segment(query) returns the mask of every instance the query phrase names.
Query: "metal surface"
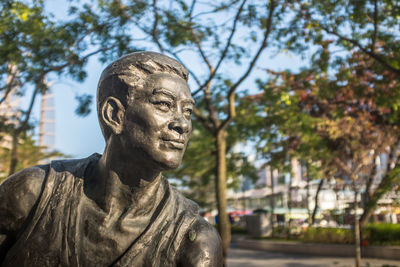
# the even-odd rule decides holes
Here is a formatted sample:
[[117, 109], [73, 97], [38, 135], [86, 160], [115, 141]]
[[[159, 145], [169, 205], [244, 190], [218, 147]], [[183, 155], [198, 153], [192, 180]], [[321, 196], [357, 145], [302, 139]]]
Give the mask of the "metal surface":
[[191, 113], [194, 103], [187, 85], [188, 74], [185, 68], [178, 62], [161, 54], [149, 52], [136, 52], [123, 57], [109, 65], [103, 72], [99, 82], [97, 101], [99, 121], [106, 141], [106, 147], [103, 155], [95, 154], [85, 159], [60, 161], [54, 161], [50, 164], [28, 168], [9, 177], [0, 187], [0, 258], [3, 266], [222, 266], [221, 241], [214, 228], [199, 216], [197, 205], [184, 197], [168, 184], [160, 172], [175, 168], [180, 165], [191, 131]]

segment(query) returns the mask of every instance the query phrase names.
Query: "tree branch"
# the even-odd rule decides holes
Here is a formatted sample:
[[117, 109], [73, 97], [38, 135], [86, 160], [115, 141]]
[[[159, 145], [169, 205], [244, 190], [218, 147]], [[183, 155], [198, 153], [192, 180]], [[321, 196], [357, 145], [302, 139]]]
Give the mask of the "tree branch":
[[46, 74], [42, 73], [35, 83], [35, 88], [31, 97], [30, 102], [30, 103], [26, 112], [25, 113], [25, 117], [24, 119], [16, 130], [15, 133], [17, 136], [25, 130], [26, 130], [30, 116], [32, 112], [33, 107], [36, 99], [36, 97], [40, 90], [44, 82], [45, 75]]
[[7, 83], [7, 85], [5, 87], [1, 88], [0, 92], [1, 91], [5, 90], [4, 89], [6, 90], [4, 94], [0, 100], [0, 105], [7, 99], [12, 90], [11, 89], [13, 88], [12, 83]]
[[193, 111], [193, 113], [197, 119], [197, 120], [201, 122], [205, 128], [211, 132], [215, 131], [214, 130], [212, 126], [209, 123], [208, 117], [203, 116], [200, 111], [196, 108], [194, 108]]
[[14, 87], [14, 82], [17, 76], [18, 71], [15, 66], [14, 66], [10, 64], [8, 68], [9, 68], [9, 75], [7, 79], [6, 86], [2, 88], [2, 90], [5, 89], [5, 93], [4, 94], [0, 100], [0, 104], [2, 104], [8, 97]]
[[48, 68], [43, 72], [44, 76], [50, 72], [55, 71], [60, 71], [66, 67], [67, 67], [73, 64], [84, 63], [88, 58], [101, 52], [104, 52], [111, 49], [115, 47], [117, 47], [116, 43], [115, 45], [106, 48], [102, 48], [92, 52], [84, 56], [80, 59], [76, 60], [72, 59], [69, 60], [65, 63], [61, 65], [57, 66], [53, 66]]
[[153, 0], [153, 5], [152, 3], [154, 17], [154, 21], [152, 29], [151, 34], [152, 37], [154, 42], [155, 42], [159, 49], [161, 53], [164, 53], [164, 50], [160, 42], [159, 41], [158, 36], [157, 29], [159, 18], [159, 17], [156, 4], [157, 4], [157, 0]]
[[189, 11], [189, 15], [190, 21], [192, 21], [194, 9], [196, 4], [197, 0], [193, 0], [191, 4], [190, 10]]
[[94, 55], [112, 48], [113, 46], [112, 47], [104, 48], [99, 49], [88, 54], [84, 56], [80, 59], [79, 60], [75, 60], [71, 59], [64, 64], [57, 66], [53, 66], [43, 71], [37, 79], [35, 83], [35, 88], [30, 100], [30, 103], [27, 110], [25, 114], [25, 117], [21, 124], [18, 128], [17, 132], [18, 134], [25, 130], [26, 130], [35, 101], [36, 97], [44, 83], [44, 80], [47, 74], [53, 71], [60, 71], [66, 67], [71, 65], [74, 64], [81, 63], [85, 62], [88, 58]]
[[348, 175], [354, 182], [358, 180], [358, 178], [351, 169], [338, 158], [335, 158], [334, 161], [340, 168], [340, 169]]
[[198, 88], [193, 94], [194, 97], [199, 91], [203, 90], [206, 86], [214, 77], [217, 72], [227, 53], [231, 45], [232, 40], [234, 35], [236, 31], [237, 23], [239, 21], [240, 15], [242, 12], [245, 4], [247, 0], [243, 0], [234, 19], [234, 20], [230, 34], [226, 43], [225, 47], [222, 52], [219, 60], [216, 66], [212, 72], [210, 73], [209, 77], [203, 84], [203, 85]]
[[190, 75], [191, 76], [192, 76], [195, 81], [198, 85], [200, 84], [200, 80], [199, 79], [195, 73], [191, 71], [191, 69], [187, 67], [185, 63], [183, 63], [183, 62], [177, 53], [168, 49], [164, 49], [165, 51], [175, 57], [188, 71]]
[[[157, 10], [156, 5], [157, 0], [153, 0], [153, 11], [155, 18], [153, 25], [153, 27], [151, 31], [147, 31], [147, 30], [139, 26], [138, 27], [144, 32], [151, 36], [153, 40], [156, 44], [160, 51], [162, 53], [166, 52], [170, 54], [180, 61], [181, 64], [185, 67], [198, 85], [201, 85], [200, 81], [196, 75], [191, 70], [191, 69], [186, 66], [180, 58], [178, 54], [170, 49], [164, 48], [160, 41], [158, 37], [157, 31], [157, 27], [159, 18]], [[194, 0], [192, 4], [191, 8], [194, 8], [194, 3], [195, 5], [196, 0]]]
[[209, 69], [210, 73], [212, 73], [214, 68], [213, 67], [205, 54], [205, 53], [202, 48], [201, 45], [200, 39], [198, 37], [196, 33], [195, 33], [193, 28], [191, 24], [190, 26], [190, 31], [194, 40], [195, 43], [198, 49], [199, 54], [200, 54], [204, 61], [207, 65]]
[[[200, 12], [193, 16], [193, 18], [195, 18], [206, 15], [213, 14], [218, 11], [219, 11], [230, 8], [232, 6], [239, 2], [241, 0], [232, 0], [231, 2], [230, 0], [230, 5], [225, 7], [221, 8], [221, 6], [218, 6], [214, 5], [214, 9], [210, 10], [211, 11], [206, 11]], [[209, 5], [209, 3], [199, 2], [204, 5], [204, 4]]]
[[400, 157], [397, 157], [397, 159], [395, 165], [393, 169], [388, 169], [386, 174], [382, 179], [377, 188], [370, 199], [366, 204], [364, 208], [364, 212], [360, 218], [360, 224], [361, 226], [365, 225], [368, 221], [369, 217], [373, 214], [374, 209], [378, 203], [379, 199], [381, 199], [383, 195], [389, 191], [399, 178], [400, 170]]
[[365, 48], [358, 42], [357, 41], [347, 37], [335, 31], [331, 30], [326, 27], [321, 25], [321, 28], [328, 33], [334, 35], [340, 39], [351, 43], [356, 47], [357, 47], [363, 52], [380, 63], [389, 70], [398, 75], [400, 75], [400, 69], [395, 67], [391, 65], [386, 61], [381, 56], [376, 53]]
[[365, 192], [368, 199], [368, 200], [370, 199], [372, 195], [371, 188], [373, 184], [373, 182], [377, 177], [377, 173], [378, 167], [375, 163], [375, 159], [373, 164], [370, 164], [373, 166], [370, 174], [367, 180], [366, 187], [366, 188]]
[[226, 128], [236, 115], [236, 110], [234, 101], [235, 97], [235, 91], [241, 84], [249, 75], [254, 67], [259, 57], [267, 45], [268, 38], [271, 32], [272, 26], [272, 20], [276, 6], [276, 2], [274, 0], [270, 0], [269, 11], [266, 28], [263, 40], [258, 50], [251, 61], [245, 73], [239, 78], [237, 82], [233, 84], [228, 93], [229, 109], [228, 117], [225, 119], [219, 127], [219, 130]]
[[207, 88], [204, 92], [204, 99], [206, 106], [207, 109], [209, 113], [209, 119], [212, 124], [214, 128], [213, 131], [215, 132], [216, 129], [220, 126], [220, 122], [217, 117], [213, 106], [211, 102], [210, 91], [210, 84], [211, 86], [210, 82], [207, 86]]
[[378, 30], [378, 5], [377, 0], [374, 0], [374, 32], [372, 40], [371, 48], [371, 52], [374, 53], [375, 51], [376, 42], [377, 38]]

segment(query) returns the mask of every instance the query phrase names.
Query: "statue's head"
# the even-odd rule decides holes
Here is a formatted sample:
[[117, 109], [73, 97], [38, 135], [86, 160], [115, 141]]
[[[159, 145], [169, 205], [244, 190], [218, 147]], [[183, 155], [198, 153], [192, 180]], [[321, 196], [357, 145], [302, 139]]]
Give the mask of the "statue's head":
[[127, 160], [138, 159], [145, 162], [154, 163], [162, 169], [176, 168], [181, 162], [192, 129], [191, 118], [194, 102], [187, 84], [188, 76], [187, 70], [177, 61], [164, 55], [152, 52], [135, 52], [127, 55], [110, 64], [103, 72], [98, 85], [97, 98], [97, 108], [100, 125], [107, 144], [116, 138], [121, 153]]

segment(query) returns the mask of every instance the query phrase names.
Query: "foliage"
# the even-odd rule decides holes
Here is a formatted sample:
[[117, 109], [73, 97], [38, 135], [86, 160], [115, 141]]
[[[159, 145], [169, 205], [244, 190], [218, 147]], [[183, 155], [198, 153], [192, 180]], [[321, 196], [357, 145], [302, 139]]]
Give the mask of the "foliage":
[[354, 242], [353, 231], [349, 229], [335, 228], [317, 228], [311, 227], [306, 229], [301, 240], [305, 242], [316, 243], [328, 243], [349, 244], [353, 244]]
[[231, 230], [232, 234], [241, 235], [245, 235], [247, 232], [245, 228], [238, 225], [231, 224]]
[[[26, 108], [21, 110], [17, 120], [9, 120], [6, 114], [0, 114], [4, 126], [2, 130], [7, 132], [13, 137], [10, 168], [10, 174], [14, 172], [18, 163], [17, 152], [19, 135], [28, 130], [32, 111], [37, 96], [46, 92], [48, 88], [46, 80], [50, 74], [55, 75], [68, 75], [78, 81], [84, 80], [87, 75], [84, 68], [89, 58], [95, 55], [100, 55], [100, 60], [105, 61], [134, 49], [129, 45], [131, 38], [124, 33], [129, 29], [122, 27], [126, 21], [121, 17], [103, 13], [98, 17], [91, 5], [71, 2], [69, 9], [69, 16], [67, 20], [58, 20], [51, 14], [46, 13], [44, 5], [45, 1], [39, 0], [22, 1], [16, 0], [5, 0], [0, 3], [0, 103], [4, 102], [12, 93], [23, 97], [27, 90], [32, 90], [29, 103]], [[76, 97], [80, 105], [76, 110], [77, 114], [84, 116], [90, 112], [88, 106], [91, 101], [91, 97], [84, 95]], [[135, 9], [138, 15], [143, 9]], [[119, 24], [121, 27], [114, 27]]]
[[[304, 56], [311, 53], [311, 66], [309, 70], [302, 70], [303, 76], [291, 75], [292, 79], [300, 79], [290, 83], [283, 77], [284, 83], [294, 87], [290, 90], [296, 98], [294, 102], [301, 107], [302, 112], [316, 119], [313, 128], [322, 142], [322, 155], [321, 165], [334, 169], [333, 175], [341, 177], [350, 182], [356, 197], [361, 188], [365, 188], [366, 204], [361, 221], [364, 225], [384, 190], [391, 190], [398, 179], [398, 148], [399, 142], [397, 124], [399, 117], [398, 77], [400, 73], [399, 54], [399, 46], [400, 32], [397, 26], [400, 11], [397, 7], [397, 1], [362, 0], [356, 1], [345, 0], [333, 1], [297, 0], [288, 2], [289, 9], [293, 11], [293, 16], [288, 19], [288, 27], [278, 34], [282, 39], [281, 47], [293, 51], [300, 52]], [[389, 154], [388, 165], [380, 169], [385, 172], [380, 182], [377, 180], [375, 158], [381, 154]], [[360, 265], [360, 254], [358, 228], [358, 219], [355, 223], [356, 252], [356, 266]], [[305, 143], [304, 136], [293, 135], [286, 138], [291, 144], [301, 148], [296, 142]], [[354, 201], [356, 209], [358, 202]], [[296, 92], [300, 87], [300, 93]], [[290, 104], [287, 100], [285, 104]]]
[[[21, 135], [18, 153], [18, 158], [20, 159], [17, 166], [16, 171], [18, 171], [28, 167], [40, 164], [41, 162], [50, 160], [54, 158], [65, 157], [67, 156], [57, 151], [47, 151], [46, 148], [40, 147], [36, 145], [31, 132], [28, 132]], [[7, 142], [7, 137], [3, 137], [2, 140], [3, 145], [0, 149], [0, 181], [6, 178], [9, 172], [8, 167], [9, 158], [10, 154], [10, 149], [5, 146]]]
[[[331, 74], [324, 73], [318, 66], [303, 70], [296, 74], [288, 72], [277, 73], [269, 72], [273, 76], [265, 83], [260, 83], [265, 89], [263, 100], [266, 104], [265, 110], [267, 114], [266, 123], [266, 130], [263, 136], [266, 140], [264, 151], [272, 161], [284, 162], [289, 157], [295, 156], [322, 171], [321, 177], [335, 177], [358, 190], [365, 189], [367, 196], [365, 214], [371, 212], [377, 203], [378, 199], [393, 188], [399, 179], [397, 157], [399, 138], [398, 122], [399, 118], [399, 81], [396, 75], [389, 71], [382, 68], [380, 64], [366, 55], [355, 52], [345, 62], [331, 70]], [[382, 154], [388, 154], [388, 161], [386, 166], [380, 166], [380, 174], [383, 178], [379, 178], [375, 158]], [[365, 224], [367, 216], [363, 216], [361, 221]]]
[[[354, 235], [353, 231], [349, 229], [337, 228], [312, 228], [307, 228], [300, 239], [301, 241], [315, 243], [327, 243], [350, 244], [354, 244]], [[396, 224], [387, 224], [379, 223], [377, 224], [369, 224], [364, 228], [363, 233], [363, 243], [370, 245], [399, 245], [400, 231], [400, 226]]]
[[[100, 54], [103, 61], [125, 53], [133, 48], [129, 46], [130, 38], [122, 35], [126, 30], [125, 28], [113, 28], [113, 23], [120, 24], [120, 18], [114, 18], [107, 16], [98, 17], [93, 11], [91, 6], [87, 4], [82, 5], [78, 8], [72, 5], [69, 10], [70, 17], [67, 21], [55, 20], [54, 16], [45, 12], [44, 1], [29, 1], [7, 0], [1, 2], [0, 31], [1, 40], [0, 47], [0, 65], [1, 89], [6, 96], [12, 89], [16, 89], [18, 94], [24, 94], [28, 85], [36, 85], [38, 92], [42, 93], [46, 91], [46, 85], [43, 80], [47, 74], [54, 73], [58, 75], [67, 74], [81, 82], [87, 75], [84, 66], [89, 58], [96, 54]], [[11, 82], [5, 82], [11, 78]]]
[[[291, 240], [309, 243], [319, 243], [342, 244], [354, 244], [354, 233], [351, 229], [339, 228], [310, 227], [305, 229], [300, 235], [288, 235], [289, 229], [286, 227], [281, 226], [274, 228], [274, 237], [267, 237], [261, 239], [274, 240]], [[399, 245], [400, 226], [396, 224], [369, 224], [364, 228], [363, 235], [363, 243], [370, 245]]]
[[[319, 152], [324, 159], [333, 151], [324, 149], [325, 145], [340, 145], [341, 140], [348, 138], [347, 149], [358, 152], [350, 157], [359, 157], [358, 161], [368, 156], [359, 153], [368, 153], [370, 147], [364, 143], [377, 141], [381, 145], [374, 153], [382, 153], [386, 146], [392, 146], [392, 151], [397, 138], [392, 131], [399, 118], [399, 96], [398, 92], [399, 56], [399, 46], [400, 32], [397, 26], [400, 9], [396, 8], [395, 1], [370, 1], [366, 0], [354, 1], [343, 0], [337, 1], [309, 1], [297, 0], [288, 3], [288, 8], [292, 11], [293, 16], [288, 19], [288, 27], [280, 29], [279, 35], [282, 39], [281, 47], [305, 56], [311, 54], [311, 66], [308, 71], [303, 70], [302, 74], [291, 76], [292, 79], [302, 79], [296, 83], [292, 83], [296, 88], [285, 92], [289, 95], [303, 86], [310, 92], [302, 90], [294, 95], [295, 103], [303, 102], [300, 108], [307, 111], [314, 118], [326, 118], [325, 122], [320, 122], [319, 128], [324, 127], [328, 129], [326, 134], [331, 135], [337, 143], [331, 142], [327, 144], [311, 134], [298, 136], [301, 142], [297, 147], [295, 138], [286, 137], [288, 142], [296, 145], [296, 150], [305, 148], [304, 143], [305, 139], [312, 139], [322, 148]], [[305, 119], [290, 112], [286, 117], [291, 117], [292, 122]], [[372, 136], [376, 134], [382, 139], [386, 138], [381, 135], [385, 132], [390, 133], [387, 140], [383, 142]], [[315, 129], [302, 127], [297, 129], [307, 133]], [[347, 128], [349, 132], [340, 134], [341, 128]], [[381, 134], [376, 133], [377, 124], [380, 128]], [[281, 94], [282, 99], [288, 96]], [[289, 98], [284, 105], [290, 103]], [[284, 114], [289, 110], [286, 106]], [[284, 115], [277, 119], [285, 119]], [[360, 126], [365, 131], [359, 131]], [[278, 140], [283, 137], [278, 135]], [[305, 125], [309, 125], [306, 120]]]
[[[289, 3], [289, 8], [294, 11], [294, 16], [290, 19], [288, 28], [281, 31], [285, 39], [284, 47], [300, 52], [309, 51], [311, 43], [322, 48], [315, 53], [321, 55], [319, 62], [323, 70], [336, 63], [340, 64], [342, 60], [354, 52], [363, 54], [377, 62], [381, 67], [397, 75], [400, 73], [399, 50], [399, 44], [400, 32], [398, 27], [398, 20], [400, 13], [397, 1], [357, 0], [359, 1], [342, 0], [336, 1], [324, 0], [320, 1], [314, 0], [307, 1], [301, 0], [296, 0]], [[325, 49], [324, 44], [328, 41], [334, 45], [337, 51], [335, 57], [330, 60], [328, 58], [333, 49]]]
[[352, 229], [336, 228], [310, 227], [303, 229], [296, 233], [291, 233], [293, 229], [289, 227], [283, 226], [274, 227], [273, 236], [271, 237], [264, 237], [261, 239], [285, 241], [299, 241], [309, 243], [322, 243], [345, 244], [354, 244], [354, 235]]
[[[319, 70], [304, 70], [297, 74], [292, 74], [287, 72], [275, 73], [275, 78], [270, 80], [264, 85], [265, 89], [264, 101], [267, 101], [265, 110], [267, 114], [266, 123], [270, 130], [279, 129], [267, 134], [274, 135], [267, 150], [273, 151], [284, 146], [289, 151], [296, 153], [307, 151], [309, 155], [318, 156], [329, 161], [342, 157], [354, 158], [358, 161], [365, 157], [364, 153], [370, 153], [372, 148], [376, 154], [384, 152], [387, 146], [395, 145], [397, 138], [397, 122], [399, 114], [396, 101], [399, 97], [397, 88], [400, 86], [391, 73], [374, 73], [374, 66], [359, 55], [355, 55], [352, 59], [341, 67], [334, 77], [319, 74]], [[391, 89], [387, 86], [389, 82]]]
[[[370, 1], [366, 0], [354, 1], [343, 0], [337, 1], [291, 1], [288, 6], [293, 12], [294, 16], [289, 19], [288, 27], [281, 30], [279, 34], [285, 41], [281, 43], [281, 47], [304, 54], [312, 53], [311, 71], [303, 71], [303, 79], [295, 85], [299, 89], [302, 81], [309, 92], [301, 90], [303, 95], [296, 93], [313, 117], [327, 118], [326, 122], [322, 122], [322, 126], [330, 130], [327, 132], [339, 142], [344, 138], [349, 140], [346, 145], [348, 150], [359, 152], [350, 157], [367, 158], [359, 153], [368, 153], [369, 149], [375, 149], [374, 154], [384, 153], [387, 146], [391, 147], [391, 151], [396, 150], [397, 137], [394, 133], [399, 116], [399, 58], [399, 46], [400, 32], [397, 26], [400, 9], [396, 8], [395, 1]], [[348, 129], [347, 137], [334, 134], [340, 132], [343, 128]], [[380, 143], [380, 148], [372, 148], [373, 141]], [[381, 140], [386, 138], [384, 133], [388, 133], [388, 140]], [[298, 75], [292, 79], [299, 79]], [[326, 154], [321, 154], [324, 159]], [[365, 131], [359, 131], [361, 127]], [[314, 82], [317, 77], [318, 83]]]
[[363, 233], [363, 239], [369, 241], [367, 242], [371, 245], [400, 245], [400, 225], [396, 224], [386, 224], [380, 223], [382, 224], [376, 223], [378, 224], [370, 224], [365, 227]]
[[265, 239], [280, 240], [298, 240], [300, 237], [301, 233], [301, 229], [297, 228], [299, 227], [285, 226], [281, 225], [273, 228], [272, 236], [270, 237], [265, 237]]

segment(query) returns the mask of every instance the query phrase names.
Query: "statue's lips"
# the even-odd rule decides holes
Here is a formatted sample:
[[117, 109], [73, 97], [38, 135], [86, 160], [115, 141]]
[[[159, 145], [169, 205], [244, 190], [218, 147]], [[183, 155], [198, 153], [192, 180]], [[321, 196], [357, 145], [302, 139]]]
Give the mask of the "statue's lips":
[[163, 139], [163, 140], [168, 147], [173, 149], [182, 150], [185, 148], [185, 141], [180, 139]]

